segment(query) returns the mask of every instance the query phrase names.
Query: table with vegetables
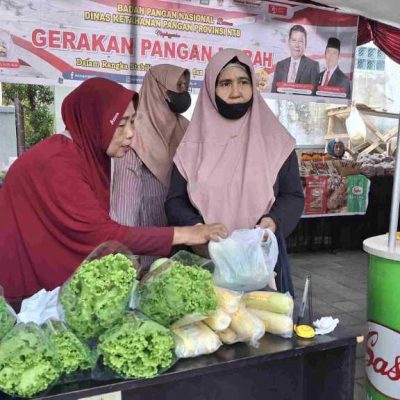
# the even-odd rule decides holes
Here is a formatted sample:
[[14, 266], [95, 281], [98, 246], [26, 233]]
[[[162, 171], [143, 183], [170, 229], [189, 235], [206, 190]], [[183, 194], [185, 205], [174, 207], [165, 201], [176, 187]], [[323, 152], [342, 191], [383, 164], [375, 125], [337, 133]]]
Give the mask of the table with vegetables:
[[269, 399], [350, 399], [352, 394], [355, 356], [355, 336], [340, 329], [333, 335], [321, 336], [308, 341], [293, 336], [293, 319], [294, 301], [290, 295], [271, 291], [236, 291], [216, 286], [211, 273], [200, 258], [185, 252], [181, 256], [158, 260], [140, 282], [136, 281], [137, 271], [131, 258], [120, 252], [85, 261], [60, 289], [58, 299], [59, 318], [51, 318], [40, 324], [19, 322], [4, 298], [0, 296], [0, 398], [19, 398], [78, 399], [111, 393], [114, 399]]

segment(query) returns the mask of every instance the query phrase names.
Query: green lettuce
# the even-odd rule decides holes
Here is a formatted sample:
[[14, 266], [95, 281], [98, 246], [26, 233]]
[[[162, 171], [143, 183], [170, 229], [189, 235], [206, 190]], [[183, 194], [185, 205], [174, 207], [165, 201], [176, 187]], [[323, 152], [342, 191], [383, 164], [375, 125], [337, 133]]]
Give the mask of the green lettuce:
[[106, 256], [92, 261], [83, 263], [68, 282], [64, 286], [59, 299], [63, 309], [65, 321], [81, 339], [95, 338], [118, 321], [127, 310], [136, 274], [136, 270], [132, 266], [132, 262], [125, 256], [120, 254]]
[[111, 328], [99, 338], [98, 351], [103, 357], [103, 363], [124, 378], [150, 378], [155, 376], [170, 367], [174, 360], [174, 343], [171, 332], [166, 328], [150, 320], [145, 319], [129, 312], [119, 324]]
[[33, 323], [26, 324], [17, 324], [3, 339], [0, 343], [0, 389], [8, 394], [24, 397], [31, 397], [45, 390], [58, 379], [61, 373], [61, 366], [52, 344], [42, 329], [37, 325]]
[[174, 262], [169, 265], [159, 267], [153, 272], [148, 274], [144, 279], [141, 286], [139, 300], [139, 310], [155, 321], [165, 326], [169, 326], [173, 323], [185, 316], [193, 313], [206, 316], [216, 310], [217, 306], [217, 301], [213, 283], [212, 276], [209, 272], [196, 266], [186, 266], [178, 262]]
[[89, 370], [93, 368], [96, 362], [96, 354], [85, 344], [69, 329], [60, 321], [49, 321], [44, 327], [45, 331], [47, 332], [49, 337], [53, 342], [58, 357], [62, 365], [62, 372], [69, 374], [75, 372]]
[[3, 297], [0, 296], [0, 338], [4, 336], [14, 325], [16, 320], [16, 317], [10, 309], [9, 306]]

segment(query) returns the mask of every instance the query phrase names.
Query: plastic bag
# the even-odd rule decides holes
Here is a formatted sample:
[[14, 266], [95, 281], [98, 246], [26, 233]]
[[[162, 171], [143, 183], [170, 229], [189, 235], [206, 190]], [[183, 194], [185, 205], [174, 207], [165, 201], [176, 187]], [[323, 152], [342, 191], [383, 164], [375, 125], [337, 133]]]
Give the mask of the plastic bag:
[[169, 263], [165, 263], [145, 276], [140, 283], [139, 288], [139, 302], [138, 309], [150, 318], [164, 326], [168, 327], [185, 317], [181, 325], [203, 319], [216, 310], [217, 306], [217, 300], [212, 279], [212, 275], [207, 271], [201, 268], [193, 266], [186, 266], [176, 261]]
[[139, 314], [129, 312], [115, 325], [99, 337], [98, 348], [99, 355], [101, 355], [103, 367], [109, 368], [114, 372], [114, 376], [107, 374], [107, 371], [101, 369], [101, 365], [92, 373], [92, 378], [97, 380], [121, 377], [125, 379], [132, 378], [151, 378], [165, 371], [171, 367], [176, 359], [174, 352], [174, 342], [172, 334], [170, 330], [153, 321]]
[[87, 372], [92, 370], [96, 363], [97, 357], [96, 352], [92, 350], [75, 335], [62, 321], [52, 320], [48, 320], [43, 326], [43, 328], [54, 345], [56, 353], [61, 363], [62, 372], [67, 376], [63, 380], [63, 382], [74, 382], [87, 379], [90, 379], [90, 372], [88, 376]]
[[0, 339], [12, 329], [16, 322], [17, 318], [15, 311], [12, 308], [7, 302], [4, 297], [4, 292], [2, 287], [0, 285]]
[[127, 311], [136, 286], [137, 266], [136, 259], [125, 246], [114, 242], [106, 242], [97, 248], [81, 265], [69, 280], [62, 287], [59, 298], [60, 312], [68, 326], [83, 340], [95, 338], [119, 321]]
[[258, 347], [260, 339], [264, 336], [265, 332], [265, 327], [263, 321], [252, 313], [250, 313], [242, 304], [237, 311], [231, 316], [232, 320], [229, 328], [235, 332], [237, 336], [236, 341], [247, 342], [254, 347]]
[[61, 364], [56, 354], [54, 346], [44, 331], [36, 324], [31, 322], [27, 324], [18, 324], [0, 341], [0, 390], [12, 396], [31, 397], [43, 392], [58, 381], [61, 373]]
[[175, 337], [175, 353], [180, 358], [189, 358], [212, 353], [216, 351], [222, 344], [217, 334], [214, 332], [202, 322], [198, 322], [178, 328], [171, 329]]
[[243, 295], [243, 292], [239, 292], [233, 291], [228, 289], [215, 286], [214, 289], [217, 296], [218, 305], [223, 309], [229, 314], [232, 314], [237, 311], [240, 305], [241, 299]]
[[347, 131], [349, 135], [351, 142], [355, 144], [358, 143], [362, 143], [365, 141], [367, 133], [366, 130], [366, 126], [357, 108], [352, 106], [349, 117], [345, 121]]
[[[209, 249], [210, 255], [215, 265], [213, 277], [216, 285], [233, 290], [244, 291], [258, 290], [267, 286], [273, 273], [278, 257], [279, 250], [276, 238], [273, 232], [268, 229], [255, 228], [255, 229], [234, 230], [228, 238], [215, 242], [209, 242]], [[265, 232], [268, 232], [268, 240], [263, 240]]]
[[212, 261], [210, 259], [202, 257], [198, 255], [185, 250], [181, 250], [176, 253], [170, 258], [171, 260], [180, 262], [185, 265], [190, 266], [197, 266], [203, 268], [207, 270], [211, 273], [213, 273], [214, 269], [214, 265]]

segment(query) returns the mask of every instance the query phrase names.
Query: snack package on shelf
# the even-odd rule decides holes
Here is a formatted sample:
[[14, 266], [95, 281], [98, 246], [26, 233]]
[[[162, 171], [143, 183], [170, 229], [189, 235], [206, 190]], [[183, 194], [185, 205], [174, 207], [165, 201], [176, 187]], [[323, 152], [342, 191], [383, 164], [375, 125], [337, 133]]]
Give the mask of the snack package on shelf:
[[321, 176], [307, 176], [306, 179], [305, 201], [304, 214], [322, 214], [326, 213], [327, 209], [327, 203], [328, 181], [328, 176], [325, 175]]
[[57, 356], [60, 360], [62, 372], [68, 377], [64, 379], [64, 382], [69, 382], [83, 380], [88, 378], [86, 373], [91, 371], [96, 364], [97, 356], [96, 352], [89, 348], [89, 346], [80, 340], [62, 321], [48, 320], [43, 326], [43, 328], [54, 345]]
[[159, 267], [155, 270], [145, 275], [140, 284], [139, 291], [139, 296], [138, 309], [150, 318], [164, 326], [168, 327], [180, 320], [180, 326], [200, 320], [204, 319], [217, 310], [217, 300], [211, 274], [206, 270], [196, 266], [186, 266], [174, 260], [171, 264], [167, 263]]
[[214, 332], [202, 322], [195, 322], [195, 323], [178, 328], [173, 328], [172, 331], [175, 336], [175, 352], [178, 358], [187, 358], [196, 357], [202, 355], [214, 353], [222, 344], [217, 334]]
[[[120, 321], [99, 337], [98, 352], [102, 359], [103, 366], [109, 368], [116, 374], [113, 378], [122, 377], [123, 379], [136, 378], [150, 378], [156, 376], [170, 368], [176, 360], [174, 352], [174, 342], [172, 334], [170, 330], [153, 321], [137, 313], [127, 312]], [[113, 377], [100, 369], [94, 371], [91, 378], [101, 380]]]
[[106, 330], [118, 322], [128, 309], [131, 298], [136, 287], [137, 265], [134, 256], [123, 246], [112, 242], [99, 246], [81, 265], [61, 289], [59, 298], [60, 308], [60, 313], [64, 318], [67, 325], [82, 339], [87, 340], [96, 338]]
[[17, 318], [15, 311], [12, 308], [7, 302], [4, 296], [3, 288], [0, 285], [0, 339], [12, 329], [16, 322]]
[[14, 326], [3, 338], [0, 342], [0, 390], [9, 395], [29, 398], [43, 393], [58, 381], [61, 374], [62, 368], [54, 346], [42, 328], [33, 322], [25, 324], [20, 323]]

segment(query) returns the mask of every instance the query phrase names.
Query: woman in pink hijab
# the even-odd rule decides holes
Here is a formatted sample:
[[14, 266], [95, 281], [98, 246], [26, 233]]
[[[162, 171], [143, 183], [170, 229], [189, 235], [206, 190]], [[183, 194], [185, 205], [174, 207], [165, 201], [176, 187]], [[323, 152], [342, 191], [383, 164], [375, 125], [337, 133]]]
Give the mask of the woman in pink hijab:
[[[170, 176], [173, 164], [173, 157], [188, 125], [188, 120], [180, 114], [184, 112], [190, 107], [191, 99], [188, 91], [190, 79], [190, 74], [188, 70], [177, 66], [166, 64], [160, 64], [150, 68], [144, 78], [139, 97], [139, 104], [134, 125], [135, 133], [131, 143], [131, 149], [123, 159], [115, 160], [113, 178], [110, 215], [113, 220], [127, 226], [167, 226], [167, 221], [164, 209], [164, 205], [170, 181]], [[142, 267], [148, 267], [155, 258], [146, 256], [140, 259]]]
[[280, 275], [277, 282], [279, 288], [284, 291], [293, 290], [290, 279], [284, 240], [294, 229], [299, 220], [303, 209], [304, 199], [295, 151], [295, 141], [274, 115], [256, 89], [254, 70], [251, 61], [243, 51], [226, 49], [213, 56], [206, 70], [204, 85], [200, 92], [193, 116], [184, 138], [178, 148], [174, 160], [175, 166], [172, 173], [171, 184], [166, 203], [166, 210], [169, 224], [178, 226], [217, 222], [221, 222], [231, 231], [244, 228], [267, 227], [276, 233], [280, 244]]

